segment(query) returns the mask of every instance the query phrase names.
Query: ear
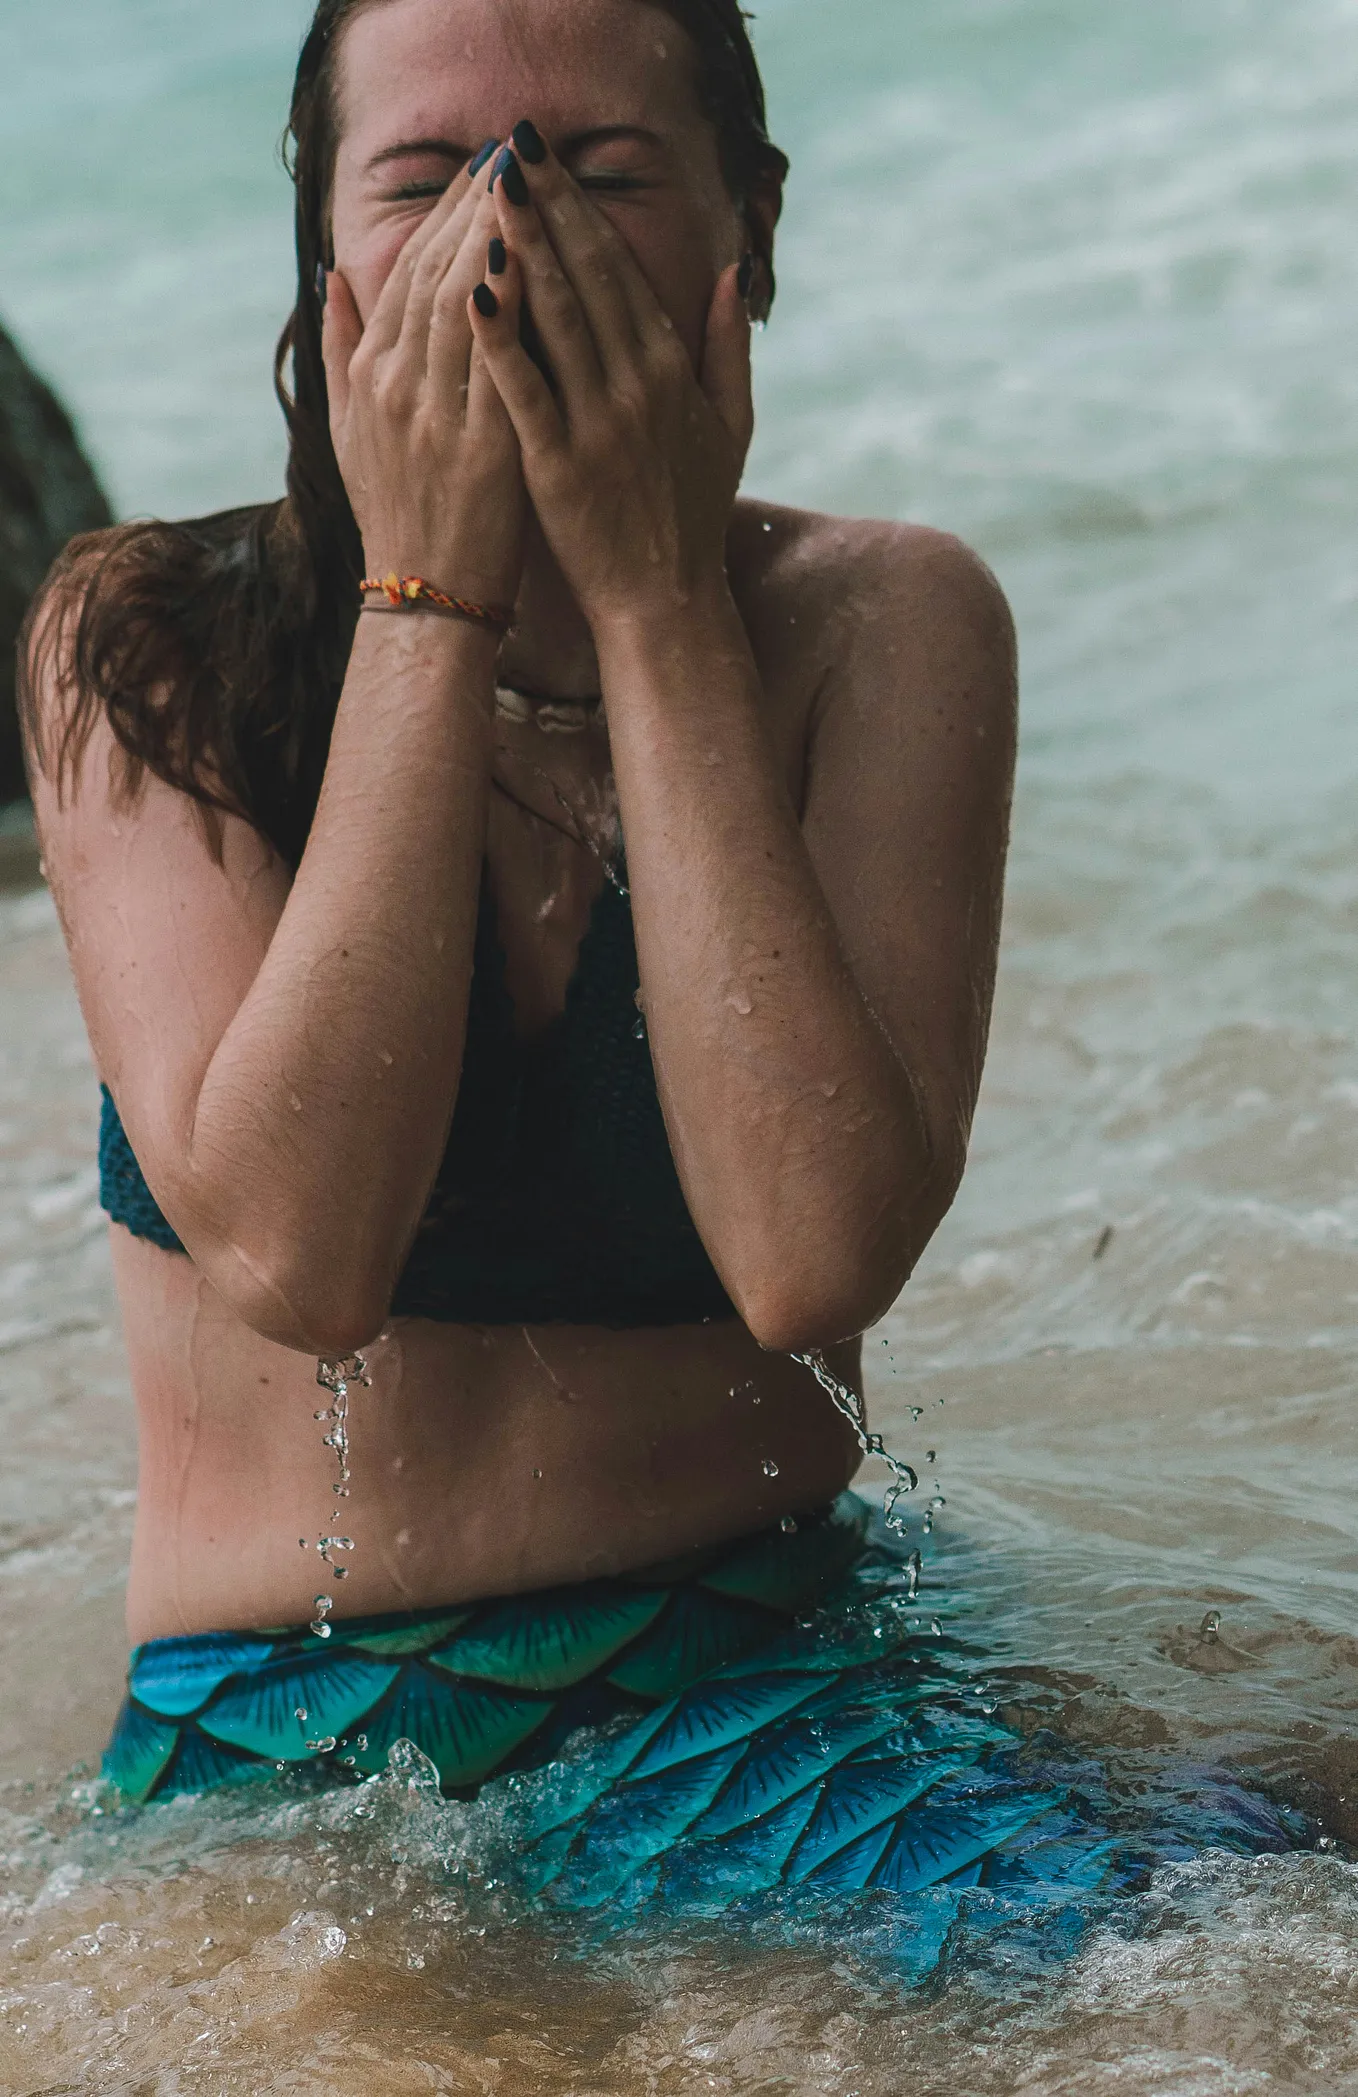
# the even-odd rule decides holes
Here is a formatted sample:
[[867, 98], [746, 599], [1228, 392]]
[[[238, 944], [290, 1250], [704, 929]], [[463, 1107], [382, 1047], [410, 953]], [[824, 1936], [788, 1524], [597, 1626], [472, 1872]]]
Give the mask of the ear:
[[349, 393], [349, 367], [364, 331], [352, 292], [345, 277], [337, 270], [327, 274], [327, 295], [323, 317], [322, 348], [332, 429], [343, 423], [347, 413]]
[[773, 301], [775, 286], [773, 261], [776, 231], [783, 205], [784, 182], [781, 174], [769, 168], [757, 177], [744, 201], [743, 214], [749, 250], [755, 258], [756, 268], [750, 301], [751, 319], [758, 321], [767, 320]]
[[734, 265], [723, 271], [717, 283], [709, 312], [700, 381], [704, 394], [725, 426], [742, 466], [753, 436], [754, 419], [752, 402], [750, 324], [745, 302], [738, 287], [738, 266]]

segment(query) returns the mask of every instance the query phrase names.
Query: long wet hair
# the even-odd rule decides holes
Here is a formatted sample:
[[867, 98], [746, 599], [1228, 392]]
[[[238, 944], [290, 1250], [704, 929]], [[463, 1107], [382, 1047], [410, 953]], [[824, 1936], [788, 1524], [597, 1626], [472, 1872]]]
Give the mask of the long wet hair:
[[[290, 439], [284, 500], [185, 522], [140, 522], [72, 541], [31, 610], [20, 644], [19, 705], [31, 761], [60, 784], [73, 771], [102, 709], [122, 754], [129, 794], [148, 771], [205, 805], [246, 818], [296, 866], [314, 814], [356, 623], [362, 546], [330, 436], [317, 264], [331, 265], [329, 210], [338, 140], [336, 77], [339, 41], [350, 19], [379, 0], [322, 0], [301, 49], [283, 155], [295, 189], [298, 300], [279, 341], [274, 376]], [[764, 90], [739, 0], [647, 0], [672, 16], [693, 40], [700, 103], [716, 132], [724, 180], [737, 205], [783, 180], [789, 163], [768, 138]], [[757, 213], [745, 212], [767, 300], [773, 291], [771, 241]], [[53, 720], [39, 721], [35, 693], [53, 664], [64, 703]]]

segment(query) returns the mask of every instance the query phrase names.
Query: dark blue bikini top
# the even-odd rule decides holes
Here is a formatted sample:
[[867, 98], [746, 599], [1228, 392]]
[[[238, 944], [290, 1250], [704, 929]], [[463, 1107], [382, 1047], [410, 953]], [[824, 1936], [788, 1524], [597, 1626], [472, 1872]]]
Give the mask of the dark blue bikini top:
[[[393, 1314], [466, 1324], [572, 1323], [627, 1328], [724, 1321], [736, 1315], [688, 1212], [670, 1150], [636, 996], [639, 978], [630, 903], [608, 883], [595, 904], [562, 1017], [545, 1034], [526, 1043], [516, 1034], [492, 899], [482, 885], [461, 1081], [450, 1138], [426, 1215], [392, 1302]], [[102, 1205], [129, 1232], [171, 1251], [184, 1250], [146, 1183], [111, 1097], [104, 1089], [99, 1152]]]

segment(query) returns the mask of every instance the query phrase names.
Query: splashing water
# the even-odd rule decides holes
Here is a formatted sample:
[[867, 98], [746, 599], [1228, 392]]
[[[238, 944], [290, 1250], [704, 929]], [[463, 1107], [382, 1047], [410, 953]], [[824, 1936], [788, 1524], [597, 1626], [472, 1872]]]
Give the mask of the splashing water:
[[[332, 1406], [316, 1411], [314, 1420], [329, 1427], [323, 1445], [335, 1453], [339, 1475], [331, 1490], [338, 1499], [350, 1498], [352, 1473], [350, 1468], [349, 1407], [351, 1387], [371, 1388], [371, 1376], [366, 1358], [361, 1354], [338, 1358], [320, 1357], [317, 1368], [317, 1384], [332, 1394]], [[336, 1562], [333, 1552], [352, 1553], [355, 1547], [353, 1538], [336, 1533], [338, 1513], [310, 1548], [305, 1538], [299, 1539], [300, 1549], [314, 1548], [338, 1584], [348, 1578], [349, 1568]], [[327, 1639], [331, 1634], [327, 1618], [333, 1611], [333, 1598], [323, 1593], [315, 1596], [315, 1617], [310, 1627], [315, 1635]]]
[[887, 1526], [899, 1537], [907, 1534], [906, 1518], [899, 1512], [899, 1500], [917, 1490], [919, 1483], [918, 1475], [911, 1466], [891, 1453], [880, 1436], [869, 1432], [865, 1399], [833, 1374], [822, 1352], [793, 1355], [794, 1360], [809, 1369], [837, 1409], [852, 1427], [864, 1456], [878, 1458], [886, 1464], [893, 1478], [886, 1494], [883, 1512]]

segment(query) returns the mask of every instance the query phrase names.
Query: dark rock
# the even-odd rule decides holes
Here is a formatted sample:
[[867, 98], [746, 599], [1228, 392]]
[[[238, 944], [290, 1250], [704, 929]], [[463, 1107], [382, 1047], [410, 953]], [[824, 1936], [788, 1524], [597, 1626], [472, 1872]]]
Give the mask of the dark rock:
[[31, 371], [7, 334], [0, 328], [0, 806], [26, 793], [15, 708], [15, 641], [27, 606], [55, 557], [73, 534], [110, 524], [112, 509], [82, 452], [71, 421], [49, 388]]

